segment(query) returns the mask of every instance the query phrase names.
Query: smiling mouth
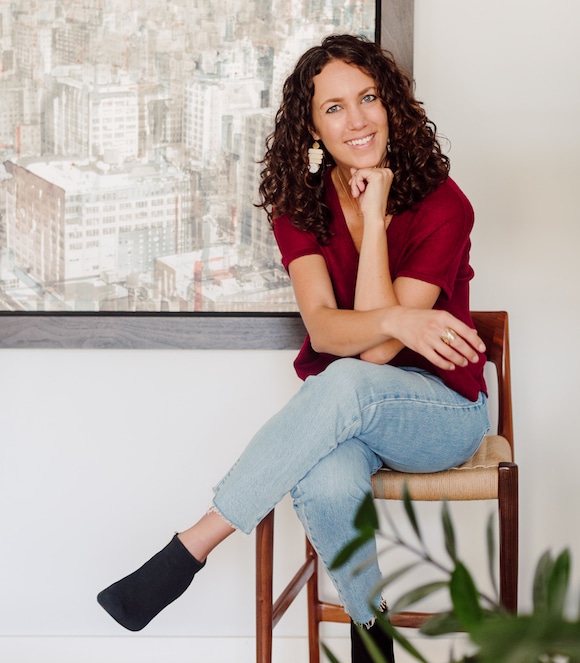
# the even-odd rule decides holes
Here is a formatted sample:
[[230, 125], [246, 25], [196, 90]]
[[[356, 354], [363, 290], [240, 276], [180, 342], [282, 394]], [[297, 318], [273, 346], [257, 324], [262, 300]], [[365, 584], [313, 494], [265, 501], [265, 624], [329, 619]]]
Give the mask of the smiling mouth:
[[371, 134], [363, 138], [347, 141], [346, 142], [347, 145], [352, 146], [363, 146], [367, 144], [374, 138], [375, 134]]

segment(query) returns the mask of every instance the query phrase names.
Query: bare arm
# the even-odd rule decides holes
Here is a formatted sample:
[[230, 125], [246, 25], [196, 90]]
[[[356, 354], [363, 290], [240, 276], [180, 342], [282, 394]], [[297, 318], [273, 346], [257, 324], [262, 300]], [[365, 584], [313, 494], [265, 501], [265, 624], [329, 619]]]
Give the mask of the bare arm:
[[[393, 285], [398, 304], [406, 307], [427, 310], [432, 309], [440, 293], [440, 287], [415, 279], [404, 277], [397, 278]], [[383, 364], [388, 362], [396, 356], [404, 346], [403, 343], [395, 338], [392, 338], [360, 354], [361, 359], [372, 363]]]
[[[297, 259], [290, 264], [289, 271], [298, 305], [315, 350], [340, 356], [359, 356], [364, 360], [385, 364], [405, 346], [421, 354], [436, 366], [448, 370], [480, 360], [474, 348], [483, 351], [484, 347], [476, 332], [447, 312], [431, 310], [441, 290], [436, 286], [412, 278], [399, 278], [393, 284], [390, 274], [386, 230], [390, 217], [385, 218], [385, 211], [393, 175], [389, 168], [351, 170], [350, 188], [353, 198], [357, 199], [364, 221], [357, 276], [354, 310], [338, 310], [331, 281], [324, 259], [319, 255], [308, 255]], [[457, 336], [452, 348], [441, 339], [442, 334], [447, 327], [453, 328]]]
[[[313, 347], [317, 351], [344, 357], [359, 355], [392, 339], [424, 356], [435, 365], [443, 369], [451, 369], [479, 359], [473, 348], [483, 351], [484, 347], [476, 332], [447, 312], [396, 305], [363, 311], [338, 309], [324, 259], [318, 255], [309, 255], [294, 260], [288, 267], [298, 305]], [[441, 340], [441, 335], [447, 327], [452, 327], [459, 336], [452, 349]]]
[[329, 275], [323, 257], [319, 255], [308, 255], [297, 259], [290, 263], [289, 271], [297, 303], [309, 334], [313, 348], [318, 352], [330, 353], [339, 356], [354, 356], [384, 341], [386, 337], [382, 328], [384, 313], [382, 309], [359, 311], [338, 309]]
[[[358, 198], [360, 207], [364, 220], [362, 241], [360, 250], [354, 308], [361, 311], [404, 305], [411, 308], [431, 309], [437, 300], [441, 290], [438, 286], [410, 278], [399, 278], [393, 283], [391, 278], [388, 254], [387, 229], [392, 217], [384, 215], [393, 178], [393, 172], [389, 168], [352, 171], [349, 184], [353, 198]], [[404, 346], [400, 340], [391, 338], [359, 354], [362, 360], [380, 364], [389, 362]]]

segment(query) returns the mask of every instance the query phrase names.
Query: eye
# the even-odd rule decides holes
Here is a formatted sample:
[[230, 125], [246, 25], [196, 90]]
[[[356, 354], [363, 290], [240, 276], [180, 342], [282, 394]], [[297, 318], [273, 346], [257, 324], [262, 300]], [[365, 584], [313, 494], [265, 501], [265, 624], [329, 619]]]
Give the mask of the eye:
[[327, 113], [336, 113], [339, 109], [340, 111], [340, 106], [337, 104], [335, 104], [327, 109], [326, 112]]
[[361, 101], [364, 103], [366, 103], [371, 102], [377, 99], [377, 96], [374, 94], [369, 93], [364, 96]]

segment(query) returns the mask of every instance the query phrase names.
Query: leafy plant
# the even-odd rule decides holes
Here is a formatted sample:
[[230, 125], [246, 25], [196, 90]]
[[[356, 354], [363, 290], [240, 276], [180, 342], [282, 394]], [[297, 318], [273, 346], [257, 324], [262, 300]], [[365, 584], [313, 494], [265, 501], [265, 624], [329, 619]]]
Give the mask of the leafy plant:
[[[566, 617], [566, 606], [570, 583], [571, 555], [567, 548], [555, 557], [549, 550], [542, 555], [537, 564], [532, 586], [533, 610], [528, 614], [511, 614], [504, 609], [500, 602], [495, 573], [495, 542], [493, 517], [489, 518], [486, 530], [488, 565], [492, 589], [491, 595], [479, 590], [471, 574], [458, 555], [454, 526], [447, 502], [442, 505], [442, 527], [448, 560], [440, 561], [431, 554], [422, 534], [411, 497], [405, 488], [403, 499], [404, 509], [416, 539], [412, 542], [402, 536], [387, 511], [389, 532], [379, 531], [378, 535], [389, 543], [382, 555], [398, 547], [402, 547], [411, 552], [416, 559], [386, 576], [372, 592], [373, 596], [421, 565], [427, 564], [442, 571], [444, 580], [424, 584], [407, 591], [390, 608], [389, 615], [401, 612], [437, 591], [448, 590], [452, 608], [429, 619], [419, 630], [425, 635], [432, 637], [462, 632], [467, 633], [475, 653], [459, 660], [464, 663], [580, 663], [580, 609], [574, 621]], [[369, 494], [359, 509], [355, 521], [358, 535], [344, 547], [333, 562], [334, 567], [341, 566], [378, 531], [379, 522], [373, 497]], [[423, 663], [430, 663], [398, 629], [394, 628], [384, 614], [376, 613], [377, 620], [408, 653]], [[379, 652], [370, 652], [376, 663], [385, 663]], [[327, 648], [327, 654], [332, 663], [339, 663]]]

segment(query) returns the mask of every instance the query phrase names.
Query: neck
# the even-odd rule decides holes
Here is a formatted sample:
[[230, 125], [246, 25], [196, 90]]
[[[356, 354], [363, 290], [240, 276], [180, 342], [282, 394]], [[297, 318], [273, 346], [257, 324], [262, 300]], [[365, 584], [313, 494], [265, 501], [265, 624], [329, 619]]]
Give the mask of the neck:
[[348, 184], [348, 178], [345, 178], [339, 167], [337, 165], [336, 170], [339, 187], [338, 185], [337, 190], [339, 193], [339, 200], [342, 196], [345, 200], [357, 217], [361, 218], [363, 217], [357, 200], [354, 199], [350, 191], [350, 188]]

